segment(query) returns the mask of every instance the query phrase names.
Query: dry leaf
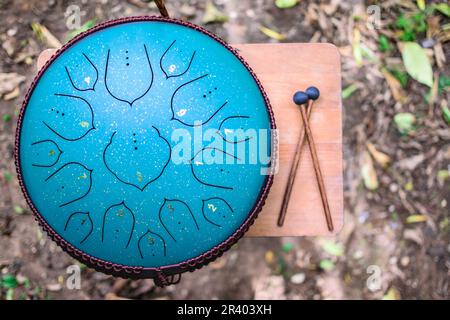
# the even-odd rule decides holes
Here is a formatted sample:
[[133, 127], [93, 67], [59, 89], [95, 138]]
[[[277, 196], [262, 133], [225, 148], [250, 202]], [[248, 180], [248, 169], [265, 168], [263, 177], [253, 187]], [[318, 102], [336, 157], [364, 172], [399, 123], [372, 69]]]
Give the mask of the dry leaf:
[[424, 242], [424, 236], [421, 230], [419, 229], [413, 229], [407, 228], [409, 229], [405, 229], [403, 233], [403, 237], [406, 241], [407, 240], [414, 242], [420, 246], [422, 246]]
[[2, 47], [6, 52], [8, 55], [8, 56], [12, 57], [14, 54], [16, 46], [16, 42], [15, 38], [9, 38], [3, 42]]
[[283, 276], [277, 276], [261, 276], [253, 280], [253, 290], [255, 293], [254, 300], [281, 300], [286, 299], [285, 290], [285, 281]]
[[376, 162], [384, 168], [386, 168], [389, 164], [391, 161], [390, 157], [386, 154], [380, 151], [378, 151], [372, 143], [368, 142], [366, 145], [368, 149], [368, 150]]
[[383, 297], [382, 300], [400, 300], [401, 298], [400, 292], [395, 288], [393, 287], [391, 287], [388, 291]]
[[401, 84], [398, 79], [393, 76], [390, 72], [383, 68], [381, 71], [386, 80], [394, 98], [397, 102], [404, 103], [406, 100], [406, 96]]
[[271, 264], [274, 260], [274, 255], [273, 251], [270, 250], [265, 253], [265, 259], [266, 263]]
[[62, 46], [61, 42], [44, 26], [38, 23], [32, 23], [32, 28], [35, 34], [38, 39], [39, 40], [43, 42], [51, 48], [58, 48]]
[[426, 3], [425, 0], [416, 0], [418, 8], [423, 11], [423, 9], [424, 11], [426, 7]]
[[263, 26], [260, 26], [259, 30], [267, 36], [273, 39], [280, 41], [285, 39], [286, 38], [285, 35], [282, 34], [276, 31]]
[[369, 153], [365, 152], [363, 156], [363, 163], [361, 171], [361, 173], [365, 187], [370, 190], [375, 190], [379, 187], [376, 171], [374, 167], [372, 159]]
[[361, 34], [359, 30], [355, 28], [353, 31], [352, 47], [353, 49], [353, 56], [355, 60], [357, 66], [360, 67], [363, 65], [363, 57], [361, 45]]
[[23, 76], [16, 73], [0, 73], [0, 97], [15, 90], [26, 78]]
[[52, 292], [56, 292], [62, 290], [62, 285], [58, 283], [50, 283], [52, 284], [47, 284], [46, 287], [47, 290]]
[[321, 2], [320, 7], [326, 15], [331, 16], [335, 13], [339, 6], [340, 2], [340, 0], [331, 0], [330, 3], [322, 3]]
[[407, 217], [406, 222], [408, 224], [410, 224], [424, 222], [427, 220], [427, 216], [423, 215], [411, 215]]
[[18, 97], [20, 93], [20, 90], [18, 86], [14, 89], [14, 90], [4, 95], [3, 99], [6, 101], [8, 101], [14, 99]]
[[206, 5], [204, 14], [202, 19], [202, 23], [204, 24], [213, 23], [220, 23], [228, 21], [228, 16], [220, 11], [213, 3], [212, 1], [208, 1]]
[[130, 299], [122, 297], [119, 296], [111, 292], [109, 293], [107, 293], [105, 297], [106, 300], [130, 300]]
[[[429, 105], [430, 107], [433, 106], [436, 101], [438, 95], [439, 83], [439, 75], [440, 74], [436, 73], [434, 75], [434, 80], [433, 85], [430, 91], [429, 100]], [[433, 110], [433, 108], [429, 108], [429, 112], [430, 116], [432, 116]]]
[[444, 68], [446, 60], [445, 54], [441, 43], [437, 43], [434, 47], [434, 52], [435, 60], [439, 68], [442, 69]]
[[223, 258], [219, 259], [217, 259], [217, 260], [210, 263], [211, 268], [215, 270], [218, 270], [223, 268], [224, 267], [225, 267], [227, 260]]
[[398, 168], [404, 170], [408, 171], [412, 171], [416, 169], [416, 167], [420, 165], [425, 159], [425, 156], [422, 154], [417, 154], [419, 155], [412, 156], [408, 158], [403, 159], [398, 162], [397, 163]]

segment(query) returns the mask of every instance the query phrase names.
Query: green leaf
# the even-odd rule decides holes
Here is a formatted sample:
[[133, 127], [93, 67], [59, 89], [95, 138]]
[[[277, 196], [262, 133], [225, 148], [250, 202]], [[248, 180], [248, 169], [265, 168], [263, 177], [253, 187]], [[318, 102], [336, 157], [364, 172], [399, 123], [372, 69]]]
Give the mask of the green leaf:
[[14, 212], [19, 215], [23, 214], [25, 211], [22, 207], [18, 205], [14, 205], [13, 208]]
[[344, 249], [342, 245], [333, 241], [329, 240], [326, 240], [321, 243], [321, 245], [323, 250], [329, 254], [338, 257], [343, 256], [344, 252]]
[[212, 2], [213, 1], [208, 1], [206, 5], [204, 14], [202, 19], [202, 23], [204, 24], [215, 23], [222, 23], [228, 21], [228, 16], [220, 11], [217, 7], [216, 8]]
[[416, 130], [414, 125], [416, 121], [416, 120], [415, 116], [411, 113], [397, 113], [394, 117], [394, 121], [397, 127], [398, 131], [402, 134], [408, 134]]
[[433, 73], [430, 61], [424, 49], [418, 44], [414, 42], [406, 42], [401, 45], [401, 50], [403, 62], [407, 72], [413, 78], [419, 82], [428, 86], [431, 88], [433, 85]]
[[450, 178], [450, 171], [448, 170], [442, 169], [437, 172], [437, 178], [443, 182]]
[[444, 15], [447, 15], [445, 16], [450, 17], [450, 5], [447, 3], [438, 3], [440, 4], [435, 4], [433, 7], [437, 10]]
[[26, 289], [30, 289], [31, 287], [31, 281], [27, 278], [26, 277], [23, 281], [23, 285]]
[[78, 262], [77, 262], [80, 268], [80, 270], [85, 270], [87, 267], [85, 264]]
[[291, 243], [287, 242], [289, 243], [284, 243], [282, 247], [282, 249], [285, 253], [289, 253], [294, 247], [293, 243]]
[[82, 25], [81, 27], [71, 31], [68, 36], [67, 38], [67, 42], [68, 41], [75, 37], [79, 34], [86, 31], [91, 28], [95, 25], [95, 19], [91, 19]]
[[11, 172], [7, 171], [4, 171], [3, 176], [6, 182], [10, 182], [11, 181], [13, 176], [12, 176]]
[[416, 36], [414, 32], [410, 31], [404, 31], [399, 38], [402, 41], [414, 41], [416, 40]]
[[378, 40], [379, 48], [381, 52], [386, 52], [391, 50], [391, 46], [387, 37], [383, 35], [381, 35]]
[[391, 216], [392, 220], [396, 221], [400, 220], [399, 219], [398, 213], [394, 211], [395, 212], [392, 212]]
[[439, 91], [441, 91], [447, 88], [448, 87], [450, 87], [450, 77], [446, 77], [441, 75], [439, 78]]
[[367, 58], [372, 62], [377, 62], [377, 58], [373, 51], [365, 45], [363, 44], [361, 44], [360, 48], [362, 56], [362, 57]]
[[401, 70], [395, 69], [389, 69], [389, 71], [400, 83], [403, 88], [404, 88], [407, 86], [409, 78], [408, 73], [400, 71]]
[[361, 34], [359, 30], [360, 29], [354, 28], [353, 32], [352, 47], [353, 56], [357, 66], [360, 67], [363, 65], [363, 52], [361, 44]]
[[335, 268], [335, 264], [330, 260], [326, 259], [322, 260], [321, 260], [319, 264], [319, 267], [325, 271], [330, 271], [334, 269]]
[[2, 116], [4, 122], [8, 122], [12, 120], [12, 116], [9, 114], [4, 114], [3, 117]]
[[18, 286], [18, 282], [15, 276], [14, 276], [10, 274], [5, 274], [2, 278], [1, 283], [2, 287], [6, 288], [7, 289], [13, 289], [17, 287]]
[[444, 105], [442, 108], [442, 113], [444, 120], [448, 123], [446, 124], [450, 125], [450, 109], [446, 106]]
[[450, 219], [447, 217], [445, 217], [441, 222], [440, 220], [439, 227], [440, 229], [445, 231], [446, 233], [447, 231], [447, 230], [450, 225]]
[[427, 29], [427, 9], [423, 12], [419, 12], [411, 16], [406, 16], [402, 14], [397, 18], [394, 24], [394, 28], [398, 30], [402, 31], [399, 37], [400, 41], [415, 41], [418, 33], [424, 33]]
[[350, 85], [344, 89], [343, 88], [342, 94], [342, 98], [345, 99], [349, 98], [351, 95], [359, 89], [359, 86], [355, 84], [352, 84]]
[[9, 288], [6, 293], [6, 300], [10, 301], [14, 299], [14, 290], [13, 288]]
[[407, 191], [412, 191], [414, 188], [414, 186], [412, 182], [408, 182], [404, 185], [404, 189]]
[[425, 14], [421, 12], [412, 16], [413, 23], [415, 32], [418, 33], [426, 32], [427, 30], [427, 24], [426, 20], [427, 18]]
[[297, 5], [299, 1], [297, 0], [275, 0], [275, 4], [278, 8], [282, 9], [286, 9], [291, 8]]
[[403, 13], [402, 13], [396, 20], [394, 25], [397, 29], [408, 30], [412, 29], [412, 25], [410, 20], [405, 17]]

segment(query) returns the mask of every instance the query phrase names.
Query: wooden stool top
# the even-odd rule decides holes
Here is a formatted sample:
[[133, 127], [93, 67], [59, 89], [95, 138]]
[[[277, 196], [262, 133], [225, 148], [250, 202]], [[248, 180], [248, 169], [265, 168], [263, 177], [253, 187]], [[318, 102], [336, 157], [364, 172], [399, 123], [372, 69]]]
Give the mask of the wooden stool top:
[[288, 177], [293, 160], [297, 142], [302, 125], [299, 109], [292, 101], [293, 94], [310, 86], [316, 86], [321, 90], [321, 96], [314, 104], [310, 121], [327, 192], [336, 234], [343, 227], [343, 178], [342, 133], [341, 73], [339, 50], [331, 44], [288, 43], [290, 44], [244, 44], [235, 46], [250, 65], [261, 81], [271, 101], [279, 133], [279, 170], [275, 177], [268, 199], [254, 226], [249, 229], [248, 236], [268, 237], [279, 236], [328, 235], [328, 231], [310, 154], [306, 143], [303, 151], [299, 168], [288, 208], [286, 219], [283, 228], [276, 225]]

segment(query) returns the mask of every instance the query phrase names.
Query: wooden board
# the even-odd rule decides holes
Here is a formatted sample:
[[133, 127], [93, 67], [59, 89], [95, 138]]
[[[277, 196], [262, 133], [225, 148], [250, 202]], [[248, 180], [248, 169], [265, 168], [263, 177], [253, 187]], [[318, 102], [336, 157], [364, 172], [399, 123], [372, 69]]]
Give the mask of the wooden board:
[[303, 126], [298, 108], [292, 101], [293, 94], [299, 90], [304, 90], [312, 84], [320, 89], [322, 95], [314, 104], [310, 122], [318, 153], [336, 233], [343, 227], [343, 178], [342, 133], [341, 76], [340, 57], [337, 48], [330, 44], [290, 43], [292, 44], [243, 44], [235, 46], [253, 69], [262, 83], [269, 97], [274, 111], [276, 124], [279, 130], [279, 171], [275, 176], [273, 185], [265, 205], [254, 225], [250, 229], [247, 235], [262, 237], [285, 236], [320, 235], [330, 234], [327, 229], [324, 213], [308, 147], [305, 145], [290, 202], [284, 226], [281, 228], [276, 225], [285, 188], [292, 163], [299, 134]]
[[[300, 115], [298, 108], [292, 101], [293, 94], [299, 90], [304, 90], [312, 84], [320, 89], [322, 95], [314, 104], [310, 122], [317, 148], [336, 233], [343, 227], [343, 183], [341, 82], [340, 57], [337, 48], [330, 44], [314, 44], [293, 43], [289, 44], [246, 44], [234, 45], [256, 73], [263, 85], [271, 101], [279, 134], [279, 169], [265, 205], [257, 220], [246, 235], [262, 237], [315, 235], [329, 235], [309, 151], [305, 144], [298, 173], [292, 194], [284, 226], [281, 228], [276, 225], [299, 134], [302, 127]], [[38, 70], [54, 54], [54, 49], [49, 49], [42, 52], [38, 59]]]

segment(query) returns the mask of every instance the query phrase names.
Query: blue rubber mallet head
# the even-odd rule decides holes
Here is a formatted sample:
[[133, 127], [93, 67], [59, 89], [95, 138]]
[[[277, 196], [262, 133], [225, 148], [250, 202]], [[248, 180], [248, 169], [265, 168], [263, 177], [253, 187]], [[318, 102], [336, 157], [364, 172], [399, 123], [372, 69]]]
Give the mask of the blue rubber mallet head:
[[306, 93], [309, 99], [313, 100], [317, 100], [319, 98], [320, 94], [320, 92], [318, 88], [314, 86], [313, 86], [306, 88]]
[[294, 103], [298, 105], [302, 105], [307, 103], [309, 99], [308, 94], [302, 91], [298, 91], [294, 94], [293, 99]]

